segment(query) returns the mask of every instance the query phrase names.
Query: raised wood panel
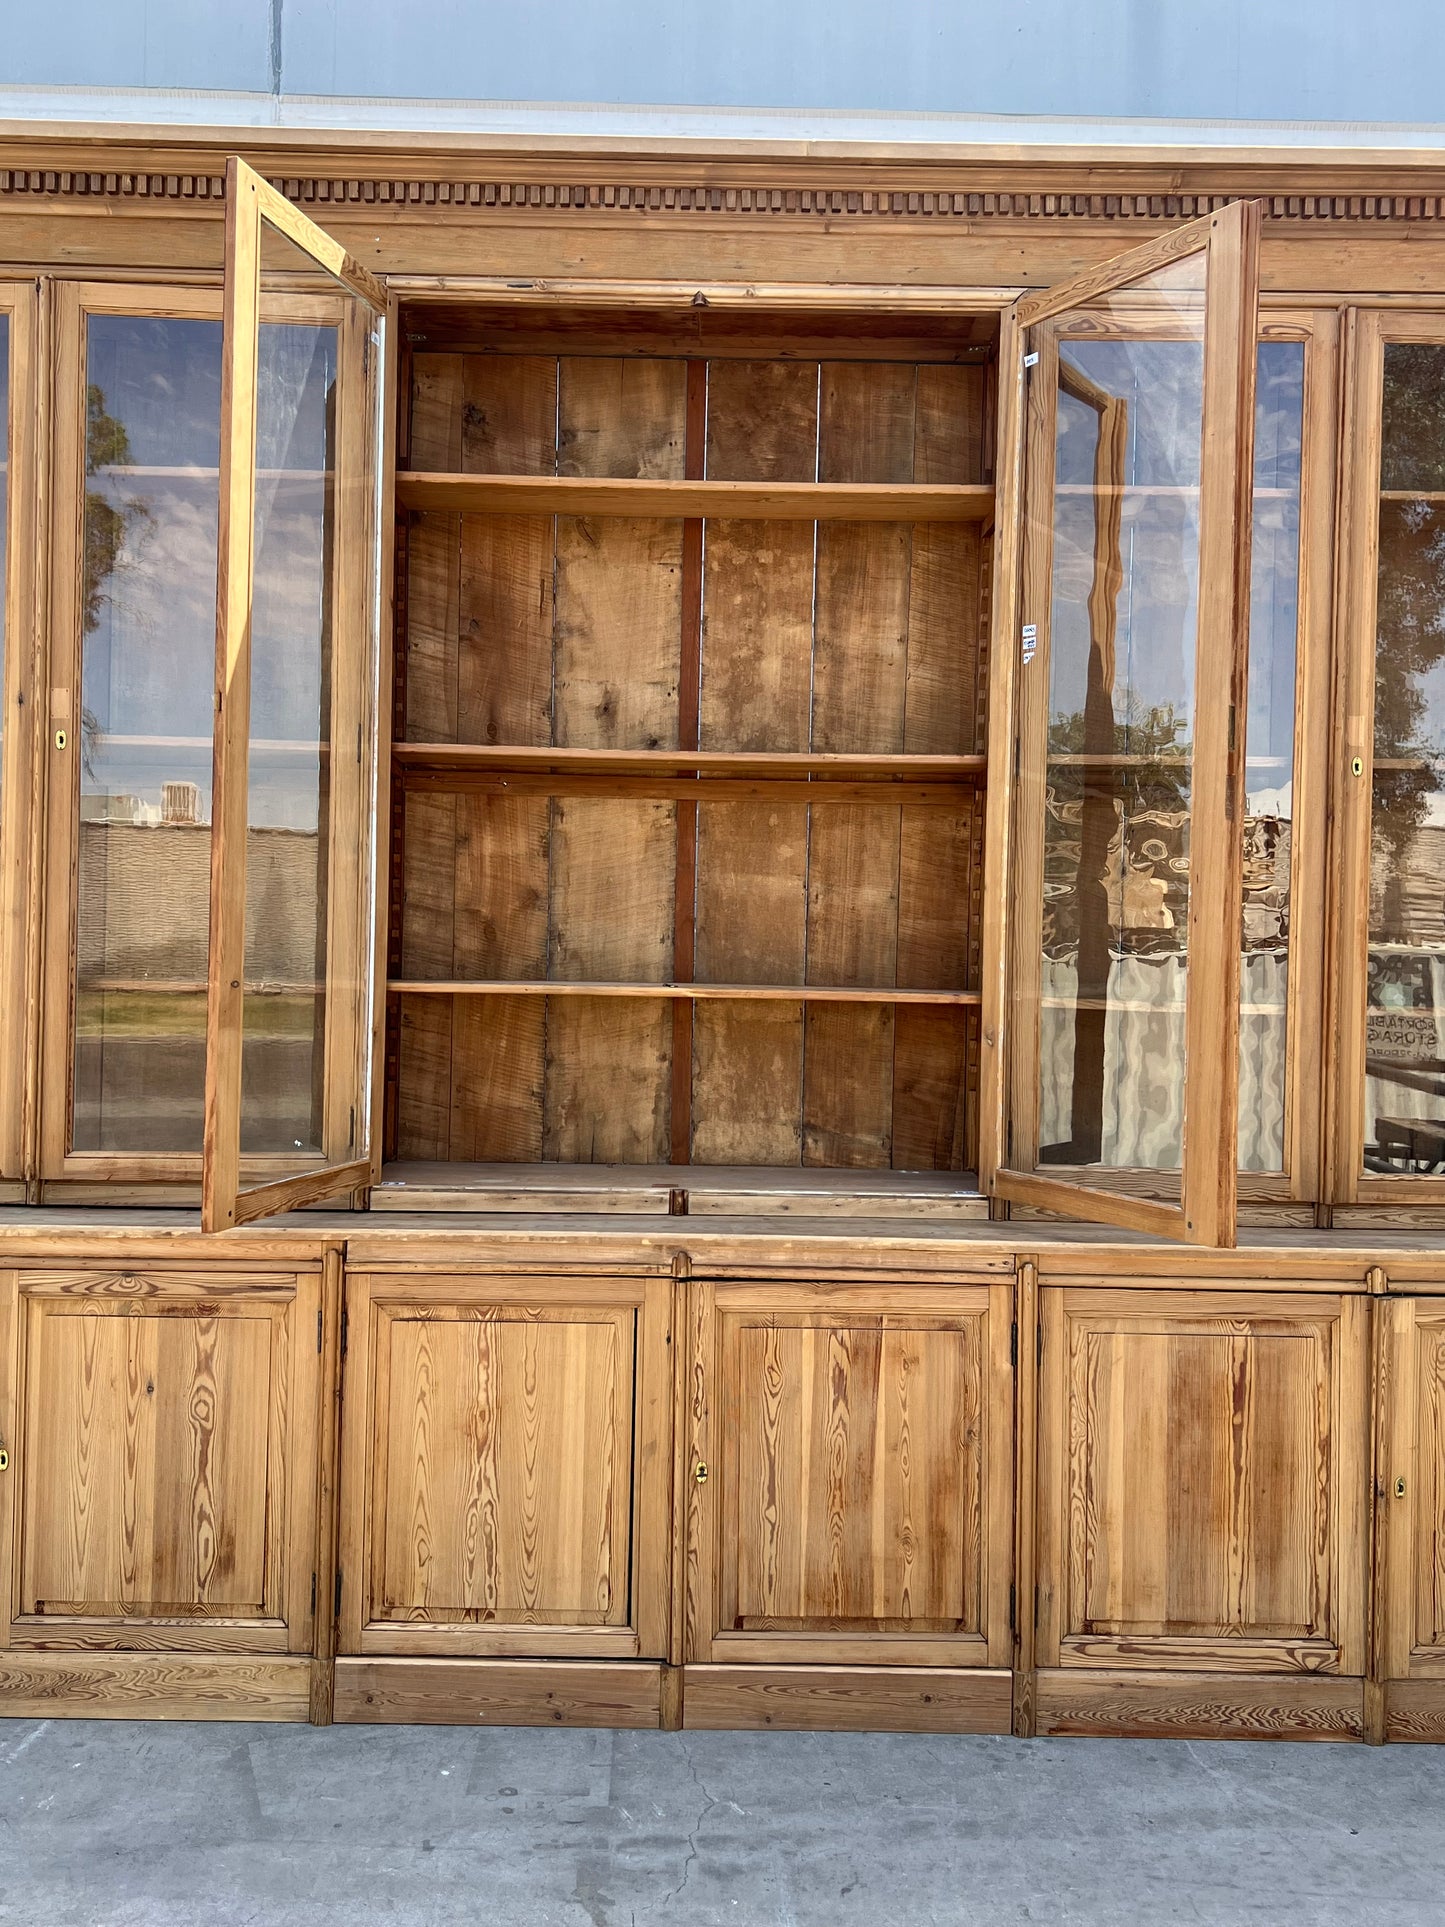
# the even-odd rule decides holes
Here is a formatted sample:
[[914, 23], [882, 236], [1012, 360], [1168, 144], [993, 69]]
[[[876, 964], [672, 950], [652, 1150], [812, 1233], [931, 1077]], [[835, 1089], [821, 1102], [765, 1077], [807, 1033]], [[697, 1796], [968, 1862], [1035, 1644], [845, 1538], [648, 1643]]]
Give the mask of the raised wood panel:
[[413, 1656], [537, 1654], [661, 1658], [665, 1649], [669, 1287], [615, 1278], [590, 1291], [553, 1279], [442, 1277], [396, 1281], [360, 1275], [349, 1278], [343, 1489], [341, 1650], [351, 1654]]
[[431, 1314], [389, 1314], [378, 1333], [378, 1367], [385, 1384], [373, 1488], [372, 1611], [380, 1621], [625, 1624], [627, 1614], [626, 1492], [630, 1476], [632, 1317], [627, 1313], [556, 1312], [495, 1318], [444, 1307]]
[[1045, 1290], [1040, 1427], [1040, 1666], [1175, 1668], [1194, 1671], [1364, 1673], [1367, 1300], [1209, 1291], [1184, 1293]]
[[0, 1432], [10, 1449], [0, 1550], [8, 1645], [226, 1652], [308, 1652], [312, 1642], [320, 1461], [322, 1291], [317, 1274], [242, 1273], [73, 1268], [4, 1273], [0, 1341], [6, 1378]]
[[693, 1661], [867, 1660], [881, 1664], [1006, 1664], [1011, 1398], [1008, 1290], [959, 1287], [946, 1310], [932, 1293], [912, 1305], [906, 1292], [849, 1294], [845, 1304], [804, 1286], [771, 1298], [757, 1289], [698, 1286], [693, 1328], [701, 1406], [693, 1411], [687, 1657]]

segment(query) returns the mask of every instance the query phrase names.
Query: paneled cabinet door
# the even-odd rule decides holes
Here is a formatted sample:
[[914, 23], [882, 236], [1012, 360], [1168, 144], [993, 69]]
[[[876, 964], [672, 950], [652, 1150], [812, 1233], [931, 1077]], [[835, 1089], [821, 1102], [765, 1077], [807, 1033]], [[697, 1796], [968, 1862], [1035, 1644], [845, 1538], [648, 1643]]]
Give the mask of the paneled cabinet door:
[[1365, 1663], [1368, 1300], [1348, 1296], [1199, 1290], [1080, 1289], [1045, 1289], [1040, 1407], [1038, 1664], [1042, 1667], [1157, 1668], [1220, 1673], [1292, 1672], [1363, 1675]]
[[0, 1642], [15, 1651], [57, 1649], [296, 1653], [311, 1650], [316, 1564], [321, 1282], [318, 1273], [225, 1273], [184, 1269], [75, 1267], [0, 1272], [0, 1437], [8, 1451], [8, 1468], [0, 1474]]
[[1376, 1508], [1379, 1531], [1377, 1642], [1380, 1672], [1387, 1685], [1387, 1721], [1391, 1737], [1445, 1737], [1445, 1298], [1389, 1299], [1378, 1303]]
[[978, 1282], [945, 1286], [694, 1285], [686, 1465], [687, 1576], [685, 1655], [689, 1661], [1003, 1667], [1011, 1663], [1012, 1290]]
[[348, 1276], [344, 1397], [340, 1652], [354, 1656], [493, 1655], [665, 1658], [669, 1617], [671, 1457], [670, 1278], [566, 1278], [374, 1273]]

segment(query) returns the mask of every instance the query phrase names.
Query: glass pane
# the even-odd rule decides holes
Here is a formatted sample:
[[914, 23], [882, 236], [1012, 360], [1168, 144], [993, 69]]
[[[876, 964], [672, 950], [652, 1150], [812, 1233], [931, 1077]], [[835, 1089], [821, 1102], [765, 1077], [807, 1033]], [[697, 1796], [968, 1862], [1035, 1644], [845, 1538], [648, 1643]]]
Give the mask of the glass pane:
[[1203, 422], [1203, 260], [1198, 256], [1122, 296], [1101, 302], [1064, 325], [1056, 409], [1049, 624], [1040, 1049], [1040, 1161], [1045, 1164], [1178, 1171], [1181, 1161], [1191, 771], [1198, 606], [1199, 502]]
[[[97, 315], [88, 322], [76, 1009], [72, 1146], [78, 1152], [200, 1153], [204, 1112], [221, 346], [220, 322]], [[331, 451], [337, 343], [335, 327], [261, 327], [247, 935], [248, 985], [243, 1052], [243, 1145], [247, 1150], [318, 1149], [324, 1003], [327, 765], [320, 719], [328, 697], [332, 514]]]
[[81, 616], [84, 631], [79, 722], [79, 840], [72, 1147], [81, 1152], [200, 1152], [203, 1124], [221, 333], [220, 322], [108, 315], [88, 320]]
[[1258, 347], [1257, 365], [1251, 601], [1244, 844], [1238, 1156], [1240, 1170], [1277, 1173], [1283, 1169], [1286, 1079], [1287, 970], [1290, 936], [1295, 679], [1299, 607], [1300, 507], [1305, 355], [1304, 342], [1266, 342]]
[[1445, 1173], [1445, 748], [1445, 344], [1387, 343], [1385, 347], [1380, 498], [1367, 1015], [1364, 1169], [1390, 1174]]
[[[4, 429], [5, 439], [0, 444], [0, 689], [4, 688], [5, 648], [5, 614], [7, 603], [7, 564], [9, 496], [10, 326], [9, 314], [0, 313], [0, 424]], [[3, 721], [8, 705], [0, 700], [0, 754], [3, 754]]]
[[319, 1158], [323, 1148], [330, 767], [333, 501], [338, 330], [333, 326], [263, 326], [259, 333], [256, 502], [246, 882], [246, 968], [243, 1013], [241, 1148], [244, 1153], [285, 1153]]

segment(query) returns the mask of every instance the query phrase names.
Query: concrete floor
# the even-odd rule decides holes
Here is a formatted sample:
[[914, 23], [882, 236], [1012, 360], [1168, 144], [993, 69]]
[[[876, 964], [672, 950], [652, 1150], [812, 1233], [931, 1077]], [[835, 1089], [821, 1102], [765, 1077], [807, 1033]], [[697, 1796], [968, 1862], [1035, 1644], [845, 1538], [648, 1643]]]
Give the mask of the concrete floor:
[[874, 1735], [644, 1734], [533, 1729], [339, 1728], [0, 1721], [0, 1921], [32, 1927], [488, 1927], [648, 1927], [658, 1922], [747, 1927], [906, 1927], [1245, 1922], [1262, 1927], [1398, 1927], [1445, 1922], [1445, 1749], [1330, 1745], [1005, 1740]]

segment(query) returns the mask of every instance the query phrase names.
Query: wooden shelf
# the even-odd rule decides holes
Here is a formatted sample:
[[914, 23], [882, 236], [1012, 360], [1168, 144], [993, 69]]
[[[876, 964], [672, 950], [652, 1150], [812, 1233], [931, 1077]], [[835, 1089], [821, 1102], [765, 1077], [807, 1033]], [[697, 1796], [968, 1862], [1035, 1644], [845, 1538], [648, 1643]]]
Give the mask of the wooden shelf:
[[396, 479], [397, 502], [410, 509], [509, 515], [580, 515], [787, 520], [852, 520], [981, 522], [993, 513], [994, 493], [992, 487], [897, 484], [760, 483], [399, 472]]
[[743, 984], [556, 981], [535, 979], [500, 981], [461, 980], [457, 981], [390, 979], [387, 984], [388, 995], [570, 996], [679, 1001], [708, 1000], [977, 1006], [981, 993], [967, 990], [928, 990], [911, 988], [801, 985], [788, 986]]
[[563, 775], [579, 772], [607, 775], [696, 775], [700, 777], [811, 777], [886, 782], [929, 780], [977, 781], [985, 775], [987, 758], [982, 755], [891, 755], [835, 753], [654, 750], [617, 750], [424, 743], [395, 743], [392, 759], [403, 768], [436, 771], [498, 770]]

